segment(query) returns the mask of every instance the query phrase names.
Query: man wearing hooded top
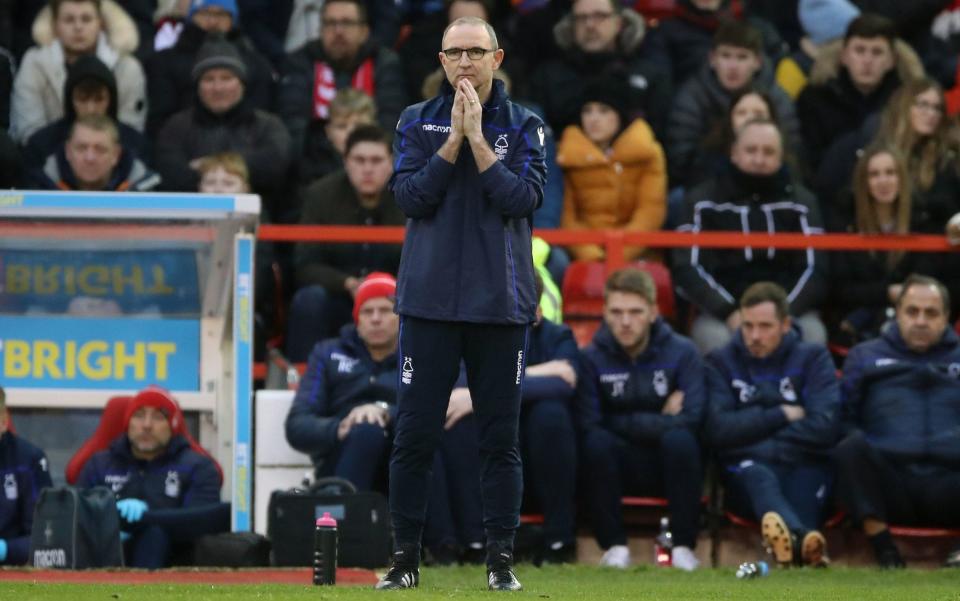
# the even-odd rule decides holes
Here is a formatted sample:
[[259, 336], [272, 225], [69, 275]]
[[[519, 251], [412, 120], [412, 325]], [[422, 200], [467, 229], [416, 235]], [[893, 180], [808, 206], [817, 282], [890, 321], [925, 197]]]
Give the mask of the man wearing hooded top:
[[328, 119], [330, 101], [339, 89], [349, 87], [358, 89], [373, 97], [377, 110], [377, 122], [385, 129], [389, 130], [395, 127], [406, 102], [406, 90], [401, 62], [397, 54], [371, 37], [366, 6], [359, 0], [325, 0], [322, 11], [321, 38], [307, 44], [287, 57], [281, 70], [281, 80], [278, 96], [278, 111], [291, 132], [295, 148], [303, 148], [303, 137], [310, 121]]
[[[64, 90], [64, 116], [30, 136], [23, 151], [24, 166], [29, 170], [41, 167], [46, 158], [63, 146], [76, 119], [92, 115], [108, 116], [116, 121], [118, 114], [116, 81], [112, 72], [95, 56], [82, 56], [69, 68]], [[120, 144], [123, 149], [134, 157], [149, 163], [148, 141], [142, 133], [123, 122], [117, 122]]]
[[95, 55], [113, 72], [117, 85], [118, 119], [139, 130], [143, 129], [146, 117], [146, 83], [140, 63], [130, 54], [137, 46], [137, 32], [128, 15], [116, 3], [97, 0], [52, 0], [49, 7], [39, 15], [34, 28], [34, 36], [39, 45], [29, 50], [23, 57], [14, 85], [11, 109], [11, 133], [16, 141], [23, 143], [37, 130], [63, 116], [66, 103], [63, 96], [68, 67], [82, 56]]
[[621, 497], [625, 494], [666, 496], [669, 504], [670, 524], [674, 545], [671, 558], [673, 566], [686, 571], [696, 570], [700, 562], [693, 553], [698, 535], [703, 474], [700, 447], [697, 437], [705, 397], [703, 360], [690, 340], [675, 333], [658, 315], [655, 285], [650, 275], [633, 267], [612, 273], [604, 286], [604, 323], [582, 355], [582, 388], [579, 425], [582, 430], [582, 463], [595, 534], [604, 553], [600, 564], [607, 567], [628, 568], [631, 560], [621, 513]]
[[286, 128], [276, 116], [256, 108], [246, 93], [248, 72], [246, 64], [234, 45], [226, 41], [213, 39], [199, 51], [192, 73], [195, 86], [193, 106], [174, 115], [159, 132], [156, 148], [156, 167], [163, 177], [165, 190], [185, 192], [197, 190], [198, 175], [194, 168], [197, 159], [221, 152], [237, 152], [243, 156], [249, 168], [251, 188], [257, 193], [266, 194], [282, 189], [287, 171], [290, 144]]
[[[826, 293], [826, 253], [812, 249], [790, 250], [768, 248], [708, 249], [694, 246], [675, 249], [672, 254], [672, 272], [678, 293], [698, 308], [698, 312], [691, 329], [691, 337], [703, 353], [725, 345], [740, 326], [742, 317], [736, 300], [754, 281], [773, 281], [787, 290], [789, 303], [805, 341], [826, 343], [826, 330], [816, 310]], [[746, 123], [736, 132], [729, 163], [721, 173], [687, 192], [681, 224], [677, 229], [684, 232], [729, 231], [748, 233], [823, 233], [823, 225], [816, 198], [795, 181], [783, 161], [783, 142], [779, 129], [771, 121], [755, 120]]]
[[773, 282], [759, 282], [750, 286], [740, 298], [741, 325], [731, 342], [707, 356], [709, 401], [705, 429], [705, 440], [718, 451], [727, 498], [727, 507], [746, 517], [760, 520], [765, 545], [772, 551], [778, 563], [819, 566], [827, 564], [826, 539], [819, 531], [833, 478], [827, 457], [839, 433], [839, 385], [832, 360], [825, 346], [802, 342], [793, 327], [785, 290]]
[[543, 109], [547, 120], [556, 131], [579, 121], [580, 100], [586, 81], [600, 75], [607, 75], [627, 82], [630, 88], [628, 114], [630, 118], [643, 117], [662, 140], [671, 103], [672, 88], [668, 71], [653, 60], [648, 39], [655, 34], [646, 28], [643, 17], [616, 0], [575, 0], [569, 13], [553, 29], [561, 57], [544, 62], [532, 73], [528, 91], [530, 99]]
[[[949, 324], [950, 297], [945, 285], [932, 277], [913, 275], [906, 279], [896, 304], [896, 317], [878, 338], [854, 346], [843, 365], [842, 397], [847, 435], [835, 448], [839, 499], [870, 540], [879, 566], [897, 569], [906, 565], [890, 534], [889, 523], [957, 528], [960, 524], [960, 516], [956, 509], [960, 501], [960, 413], [956, 410], [960, 392], [960, 340]], [[960, 564], [960, 554], [955, 550], [948, 559], [948, 565]]]
[[110, 117], [94, 114], [75, 119], [66, 140], [56, 152], [46, 157], [41, 167], [27, 174], [27, 187], [49, 190], [112, 191], [151, 191], [160, 184], [160, 177], [121, 145], [117, 125]]
[[78, 478], [78, 486], [85, 488], [96, 486], [109, 486], [118, 496], [117, 506], [121, 519], [122, 538], [126, 540], [125, 550], [126, 566], [155, 569], [168, 565], [174, 543], [188, 542], [202, 535], [227, 530], [229, 526], [229, 510], [223, 511], [229, 506], [220, 503], [221, 476], [213, 459], [192, 449], [186, 437], [177, 433], [183, 428], [183, 416], [176, 402], [168, 392], [158, 387], [150, 387], [141, 391], [129, 402], [124, 417], [125, 433], [112, 441], [108, 449], [94, 454], [84, 466]]
[[239, 28], [240, 20], [236, 0], [192, 0], [181, 32], [174, 46], [153, 54], [147, 64], [150, 105], [147, 128], [148, 132], [156, 132], [173, 114], [190, 106], [196, 83], [193, 74], [193, 68], [205, 43], [213, 39], [225, 41], [233, 47], [245, 67], [245, 93], [254, 109], [270, 110], [274, 100], [274, 72], [270, 63], [254, 46]]

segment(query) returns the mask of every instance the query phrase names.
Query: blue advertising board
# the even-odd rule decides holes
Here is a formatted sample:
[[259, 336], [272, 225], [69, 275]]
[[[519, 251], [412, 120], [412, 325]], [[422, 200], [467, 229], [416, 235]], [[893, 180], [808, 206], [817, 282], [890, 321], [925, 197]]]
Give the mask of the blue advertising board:
[[172, 391], [198, 391], [200, 387], [200, 323], [198, 319], [94, 318], [59, 316], [0, 316], [0, 378], [4, 386], [25, 388], [134, 390], [155, 383]]
[[195, 316], [200, 313], [200, 293], [196, 253], [188, 249], [118, 250], [66, 250], [50, 249], [36, 250], [4, 249], [0, 252], [0, 284], [2, 288], [1, 313], [69, 313], [75, 315], [90, 315], [150, 313], [166, 315]]

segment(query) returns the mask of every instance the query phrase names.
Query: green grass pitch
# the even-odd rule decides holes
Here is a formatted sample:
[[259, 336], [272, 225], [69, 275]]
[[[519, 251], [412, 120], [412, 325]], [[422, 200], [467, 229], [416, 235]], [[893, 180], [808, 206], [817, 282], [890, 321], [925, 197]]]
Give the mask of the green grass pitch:
[[324, 587], [281, 585], [81, 585], [38, 583], [0, 583], [0, 599], [23, 601], [194, 601], [209, 599], [217, 601], [275, 600], [280, 601], [362, 599], [399, 597], [412, 600], [450, 600], [489, 599], [493, 596], [506, 595], [517, 598], [585, 601], [622, 599], [643, 601], [718, 600], [744, 601], [822, 600], [960, 601], [960, 570], [950, 570], [882, 572], [876, 569], [850, 568], [775, 570], [766, 578], [743, 581], [736, 580], [731, 569], [704, 570], [691, 574], [665, 569], [641, 567], [623, 571], [583, 566], [564, 566], [539, 568], [521, 564], [516, 570], [525, 590], [518, 593], [492, 593], [485, 590], [485, 579], [482, 567], [424, 568], [420, 588], [415, 591], [376, 592], [365, 586]]

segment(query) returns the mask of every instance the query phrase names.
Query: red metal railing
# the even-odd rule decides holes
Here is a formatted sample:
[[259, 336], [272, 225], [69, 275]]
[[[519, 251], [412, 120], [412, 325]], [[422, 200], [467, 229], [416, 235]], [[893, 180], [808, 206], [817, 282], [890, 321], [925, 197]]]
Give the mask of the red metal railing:
[[[886, 235], [828, 234], [808, 235], [797, 233], [765, 234], [760, 233], [748, 234], [725, 232], [686, 233], [670, 231], [644, 232], [627, 232], [620, 230], [573, 230], [544, 229], [533, 232], [552, 245], [595, 244], [604, 246], [608, 271], [624, 266], [623, 249], [627, 246], [670, 248], [696, 246], [717, 248], [768, 247], [787, 249], [816, 248], [822, 250], [903, 250], [927, 252], [943, 252], [957, 249], [948, 243], [944, 235]], [[261, 225], [258, 232], [258, 239], [265, 241], [286, 242], [313, 242], [335, 243], [340, 242], [399, 243], [403, 241], [404, 228], [399, 226], [323, 226], [301, 225]]]

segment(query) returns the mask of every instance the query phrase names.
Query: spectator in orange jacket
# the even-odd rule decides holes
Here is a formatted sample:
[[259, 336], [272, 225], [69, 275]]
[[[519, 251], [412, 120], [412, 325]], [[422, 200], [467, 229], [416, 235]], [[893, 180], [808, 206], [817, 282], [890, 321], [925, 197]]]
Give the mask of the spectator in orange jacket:
[[[582, 100], [580, 125], [567, 126], [558, 145], [558, 162], [564, 173], [565, 195], [561, 227], [569, 229], [619, 228], [637, 231], [656, 231], [663, 225], [666, 209], [666, 173], [664, 152], [648, 124], [642, 118], [628, 122], [628, 92], [624, 83], [609, 78], [599, 78], [587, 84]], [[575, 245], [569, 249], [576, 260], [598, 260], [604, 257], [603, 247], [596, 245]], [[626, 259], [638, 258], [645, 250], [640, 247], [627, 247]]]

